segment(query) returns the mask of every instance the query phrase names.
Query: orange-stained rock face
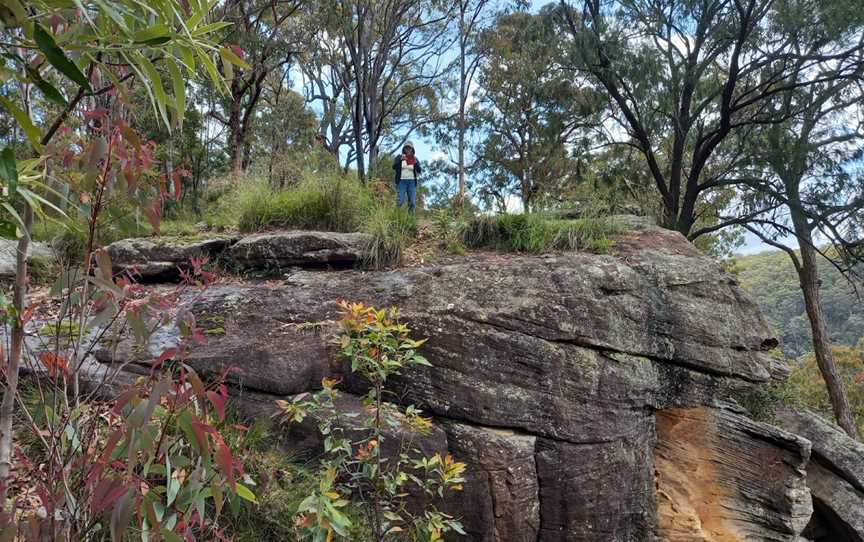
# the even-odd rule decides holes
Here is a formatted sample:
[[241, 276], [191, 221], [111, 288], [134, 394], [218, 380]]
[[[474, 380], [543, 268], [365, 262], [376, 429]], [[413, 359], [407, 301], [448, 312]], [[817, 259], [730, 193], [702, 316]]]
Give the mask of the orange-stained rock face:
[[[765, 431], [767, 427], [728, 410], [698, 407], [660, 410], [656, 416], [657, 442], [654, 459], [658, 533], [662, 539], [672, 542], [734, 542], [754, 540], [794, 540], [806, 523], [811, 511], [809, 494], [801, 474], [809, 456], [809, 444], [802, 439], [775, 429], [764, 433], [764, 437], [753, 439], [755, 430]], [[749, 446], [741, 446], [745, 440], [749, 441]]]
[[656, 418], [658, 446], [655, 452], [656, 494], [659, 531], [671, 542], [712, 541], [736, 541], [741, 539], [740, 534], [726, 517], [721, 504], [728, 499], [727, 488], [717, 485], [717, 467], [715, 463], [714, 452], [702, 439], [692, 437], [716, 431], [713, 421], [703, 408], [664, 410]]

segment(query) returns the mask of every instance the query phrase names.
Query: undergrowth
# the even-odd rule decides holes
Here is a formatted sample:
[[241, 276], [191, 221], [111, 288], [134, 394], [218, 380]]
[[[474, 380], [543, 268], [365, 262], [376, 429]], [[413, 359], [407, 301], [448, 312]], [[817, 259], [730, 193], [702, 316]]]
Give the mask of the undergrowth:
[[[301, 535], [295, 522], [299, 505], [320, 484], [315, 462], [308, 463], [298, 456], [286, 452], [280, 448], [272, 419], [268, 417], [260, 417], [248, 426], [248, 430], [235, 432], [226, 436], [230, 444], [242, 445], [248, 478], [255, 481], [256, 504], [249, 503], [233, 511], [226, 518], [234, 542], [258, 542], [268, 540], [301, 540]], [[369, 533], [360, 511], [351, 507], [344, 511], [351, 516], [356, 526], [353, 540], [369, 540]], [[228, 416], [236, 419], [236, 414], [229, 409]]]

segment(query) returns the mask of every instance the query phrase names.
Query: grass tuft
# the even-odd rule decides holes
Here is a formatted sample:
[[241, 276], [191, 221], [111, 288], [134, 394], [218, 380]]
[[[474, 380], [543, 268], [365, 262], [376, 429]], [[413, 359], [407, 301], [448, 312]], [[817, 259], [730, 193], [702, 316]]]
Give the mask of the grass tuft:
[[382, 204], [375, 207], [365, 218], [362, 231], [372, 236], [366, 248], [366, 256], [363, 265], [368, 268], [379, 269], [402, 264], [404, 251], [414, 240], [417, 230], [416, 218], [405, 210]]
[[373, 205], [374, 200], [369, 190], [355, 179], [337, 175], [321, 179], [307, 179], [294, 186], [283, 190], [269, 191], [261, 191], [249, 197], [243, 202], [238, 224], [241, 231], [259, 231], [272, 228], [287, 228], [347, 232], [360, 230], [364, 216]]
[[461, 234], [462, 241], [467, 247], [480, 248], [493, 248], [504, 251], [536, 253], [553, 250], [576, 250], [600, 253], [608, 253], [612, 245], [610, 236], [620, 232], [620, 226], [604, 218], [558, 219], [539, 214], [504, 214], [495, 216], [477, 216], [466, 223]]

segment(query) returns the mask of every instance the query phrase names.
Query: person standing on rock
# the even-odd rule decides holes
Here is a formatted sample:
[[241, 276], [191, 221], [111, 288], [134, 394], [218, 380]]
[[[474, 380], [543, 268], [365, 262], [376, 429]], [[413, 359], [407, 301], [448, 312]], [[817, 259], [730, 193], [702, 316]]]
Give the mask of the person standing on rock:
[[421, 166], [415, 155], [415, 151], [412, 141], [407, 141], [404, 145], [401, 154], [396, 156], [394, 160], [393, 168], [395, 172], [395, 182], [397, 194], [397, 207], [400, 207], [407, 202], [409, 212], [413, 214], [415, 212], [416, 204], [417, 182], [421, 172]]

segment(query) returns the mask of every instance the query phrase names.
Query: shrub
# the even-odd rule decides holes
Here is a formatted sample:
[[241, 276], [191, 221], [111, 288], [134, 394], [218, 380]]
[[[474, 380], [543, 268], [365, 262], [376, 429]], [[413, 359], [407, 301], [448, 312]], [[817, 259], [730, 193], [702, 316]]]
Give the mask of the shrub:
[[410, 244], [416, 235], [417, 226], [416, 218], [405, 210], [389, 205], [379, 204], [374, 207], [364, 220], [363, 231], [369, 234], [371, 238], [365, 252], [364, 266], [375, 269], [379, 269], [402, 263], [404, 251]]
[[541, 252], [551, 250], [583, 250], [592, 252], [607, 253], [611, 247], [610, 236], [620, 231], [620, 227], [606, 219], [600, 218], [560, 219], [550, 218], [541, 214], [505, 214], [494, 216], [478, 216], [467, 222], [462, 231], [461, 238], [466, 246], [478, 248], [484, 247], [507, 251], [522, 252]]
[[[359, 499], [372, 530], [372, 536], [363, 539], [384, 542], [397, 533], [408, 533], [412, 540], [442, 541], [446, 532], [465, 534], [459, 522], [436, 509], [431, 500], [450, 490], [461, 490], [465, 465], [455, 461], [450, 455], [426, 457], [419, 450], [411, 448], [411, 437], [394, 437], [394, 429], [403, 436], [428, 433], [432, 422], [411, 405], [402, 412], [394, 405], [383, 401], [387, 379], [413, 366], [431, 366], [416, 350], [426, 341], [410, 339], [410, 328], [399, 322], [397, 309], [379, 310], [359, 304], [340, 302], [342, 334], [334, 339], [341, 358], [349, 362], [352, 370], [370, 383], [370, 389], [363, 401], [364, 411], [357, 417], [342, 415], [335, 405], [338, 393], [335, 389], [336, 381], [324, 379], [322, 391], [311, 396], [278, 402], [289, 422], [300, 422], [312, 412], [323, 413], [319, 428], [324, 438], [325, 458], [322, 462], [319, 486], [299, 505], [297, 523], [312, 540], [331, 540], [335, 534], [352, 540], [350, 533], [353, 523], [344, 511], [351, 505], [350, 497]], [[426, 500], [421, 510], [409, 509], [406, 499], [412, 488], [422, 493]], [[385, 441], [396, 438], [396, 452], [384, 453]]]

